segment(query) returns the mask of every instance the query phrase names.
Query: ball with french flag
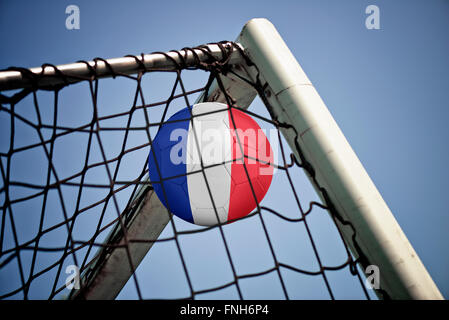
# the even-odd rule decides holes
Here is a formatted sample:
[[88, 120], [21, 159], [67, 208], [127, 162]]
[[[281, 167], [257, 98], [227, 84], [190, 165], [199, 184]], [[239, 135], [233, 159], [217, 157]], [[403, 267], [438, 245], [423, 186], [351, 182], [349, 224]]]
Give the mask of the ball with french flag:
[[265, 196], [270, 186], [273, 175], [273, 151], [265, 133], [251, 116], [236, 108], [231, 108], [224, 104], [216, 102], [205, 102], [184, 108], [173, 115], [161, 126], [153, 141], [148, 160], [149, 175], [153, 188], [163, 205], [177, 217], [194, 224], [205, 226], [228, 223], [251, 213]]

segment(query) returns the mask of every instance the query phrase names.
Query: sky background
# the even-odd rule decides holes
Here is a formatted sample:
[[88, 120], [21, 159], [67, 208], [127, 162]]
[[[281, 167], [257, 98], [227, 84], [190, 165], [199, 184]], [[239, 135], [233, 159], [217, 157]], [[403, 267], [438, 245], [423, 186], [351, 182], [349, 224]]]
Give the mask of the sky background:
[[[321, 96], [444, 296], [449, 298], [449, 196], [449, 169], [448, 127], [449, 111], [449, 37], [449, 2], [445, 1], [206, 1], [125, 1], [0, 1], [0, 69], [11, 66], [34, 67], [44, 63], [61, 64], [98, 57], [108, 58], [175, 49], [223, 40], [234, 40], [247, 20], [258, 17], [268, 18], [276, 27]], [[200, 290], [233, 280], [222, 241], [216, 230], [186, 236], [181, 245], [195, 289]], [[137, 275], [144, 297], [167, 298], [188, 296], [189, 293], [174, 242], [156, 244], [139, 268]], [[258, 216], [225, 227], [226, 236], [238, 274], [261, 271], [273, 265]], [[279, 260], [306, 269], [316, 269], [316, 262], [302, 226], [282, 222], [268, 214], [263, 214]], [[323, 212], [310, 217], [310, 224], [326, 264], [333, 265], [343, 262], [344, 252], [328, 219]], [[90, 102], [86, 83], [64, 89], [60, 103], [65, 104], [60, 121], [68, 125], [87, 122]], [[106, 80], [100, 86], [100, 99], [104, 114], [126, 111], [131, 104], [135, 83]], [[329, 298], [321, 279], [294, 274], [284, 271], [290, 298]], [[283, 298], [277, 275], [271, 272], [265, 277], [240, 281], [245, 298]], [[19, 181], [42, 181], [40, 167], [45, 168], [45, 161], [31, 152], [14, 158], [13, 175]], [[62, 142], [55, 155], [58, 168], [67, 174], [82, 161], [78, 147], [85, 136]], [[288, 216], [295, 216], [290, 200], [286, 200], [285, 177], [276, 176], [263, 205], [277, 208]], [[362, 298], [360, 285], [343, 271], [328, 273], [337, 298]], [[170, 75], [159, 75], [143, 80], [149, 100], [156, 101], [168, 96], [174, 77]], [[23, 240], [35, 236], [39, 219], [26, 215], [38, 202], [14, 209]], [[14, 262], [0, 271], [0, 295], [21, 285]], [[55, 274], [50, 272], [36, 280], [29, 293], [32, 298], [43, 298]], [[79, 5], [81, 21], [80, 30], [67, 30], [65, 8], [71, 4]], [[365, 8], [373, 3], [380, 8], [380, 30], [367, 30]], [[140, 150], [124, 169], [123, 176], [137, 176], [149, 150]], [[0, 152], [7, 152], [9, 145], [9, 117], [0, 113]], [[295, 172], [297, 187], [305, 202], [317, 199], [301, 172]], [[80, 218], [77, 236], [87, 237], [99, 210]], [[185, 75], [189, 89], [205, 85], [207, 74], [192, 75]], [[236, 298], [235, 285], [224, 290], [197, 298]], [[109, 157], [117, 153], [117, 138], [111, 134], [103, 137]], [[134, 284], [131, 280], [118, 296], [123, 299], [137, 298]], [[36, 138], [24, 128], [17, 136], [18, 144], [28, 144]], [[53, 246], [66, 236], [62, 230], [42, 242]], [[18, 112], [32, 119], [32, 100], [27, 100]], [[68, 211], [72, 208], [76, 190], [65, 191]], [[83, 200], [86, 204], [105, 195], [100, 191], [93, 191]], [[53, 253], [41, 257], [38, 268], [57, 256]], [[38, 98], [51, 106], [52, 94], [42, 93]], [[176, 220], [177, 230], [191, 229], [192, 225]], [[42, 107], [43, 118], [51, 121], [52, 109]], [[265, 115], [259, 100], [249, 109]], [[97, 181], [105, 178], [104, 172], [92, 172], [92, 179]], [[183, 101], [173, 102], [172, 114], [184, 106]], [[10, 192], [19, 197], [30, 191], [12, 188]], [[134, 144], [144, 143], [145, 136], [136, 134]], [[5, 248], [14, 245], [6, 230]], [[62, 218], [54, 216], [45, 221], [49, 226]], [[126, 194], [119, 196], [120, 206], [126, 205]], [[57, 198], [46, 209], [58, 209]], [[162, 236], [172, 236], [172, 229], [167, 227]], [[114, 218], [114, 208], [107, 208], [108, 217]], [[23, 261], [29, 261], [31, 253], [24, 253]], [[4, 202], [4, 194], [0, 194], [0, 203]], [[156, 118], [162, 111], [153, 111]]]

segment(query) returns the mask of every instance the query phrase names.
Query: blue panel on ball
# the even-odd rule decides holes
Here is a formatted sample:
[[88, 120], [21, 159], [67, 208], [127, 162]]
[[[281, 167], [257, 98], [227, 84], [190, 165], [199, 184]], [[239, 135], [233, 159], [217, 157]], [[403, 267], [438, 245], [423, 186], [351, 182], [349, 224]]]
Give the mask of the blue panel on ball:
[[[193, 223], [193, 218], [191, 210], [187, 187], [186, 166], [187, 133], [188, 133], [190, 120], [169, 123], [164, 123], [160, 128], [156, 136], [153, 141], [153, 145], [150, 152], [148, 161], [149, 171], [149, 176], [155, 191], [161, 201], [172, 213], [185, 220]], [[188, 107], [172, 115], [168, 121], [175, 121], [185, 119], [189, 119], [191, 115]], [[179, 177], [161, 181], [174, 176], [179, 176]], [[172, 131], [175, 141], [171, 141]], [[175, 150], [171, 148], [176, 145]], [[155, 158], [156, 158], [158, 167], [156, 164]], [[181, 147], [181, 143], [185, 144]], [[162, 178], [159, 175], [160, 171]]]

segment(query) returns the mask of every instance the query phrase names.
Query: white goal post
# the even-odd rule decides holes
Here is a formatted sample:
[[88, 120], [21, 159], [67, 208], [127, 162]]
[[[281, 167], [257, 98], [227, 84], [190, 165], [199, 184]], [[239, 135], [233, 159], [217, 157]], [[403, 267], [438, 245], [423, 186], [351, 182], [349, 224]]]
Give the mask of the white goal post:
[[[254, 81], [259, 80], [265, 85], [265, 95], [276, 118], [281, 122], [291, 125], [294, 129], [279, 128], [299, 162], [304, 165], [310, 164], [315, 175], [309, 177], [323, 203], [330, 205], [342, 220], [336, 220], [348, 247], [364, 268], [368, 265], [378, 266], [380, 273], [380, 286], [382, 290], [378, 292], [379, 298], [404, 299], [442, 299], [443, 297], [377, 189], [316, 90], [271, 22], [265, 19], [252, 19], [243, 28], [236, 41], [255, 66], [248, 66], [238, 50], [234, 50], [230, 62], [234, 72]], [[107, 252], [101, 247], [97, 254], [105, 257], [98, 263], [93, 263], [84, 274], [84, 287], [82, 299], [115, 299], [134, 272], [129, 266], [126, 249], [118, 247]], [[144, 196], [144, 200], [139, 203], [132, 220], [127, 222], [127, 237], [156, 240], [170, 220], [167, 210], [148, 186], [142, 186], [135, 198]], [[240, 108], [247, 108], [258, 94], [252, 87], [234, 74], [221, 75], [225, 89]], [[147, 68], [175, 70], [173, 62], [180, 58], [174, 53], [145, 55], [141, 61]], [[0, 90], [13, 89], [30, 85], [19, 71], [0, 72]], [[139, 65], [134, 58], [126, 57], [106, 60], [116, 71], [129, 74], [137, 72]], [[151, 248], [153, 243], [133, 243], [127, 244], [133, 264], [136, 268]], [[90, 73], [85, 63], [75, 63], [57, 67], [67, 75], [86, 76]], [[206, 101], [226, 102], [224, 95], [215, 81], [210, 87]], [[96, 63], [98, 77], [112, 76], [104, 61], [88, 62], [92, 66]], [[221, 57], [222, 52], [218, 46], [209, 44], [208, 48], [215, 57]], [[187, 64], [195, 62], [192, 52], [184, 51]], [[55, 70], [36, 68], [31, 72], [51, 74]], [[73, 289], [69, 299], [80, 298], [79, 291]], [[107, 237], [116, 241], [119, 234], [116, 230]], [[199, 60], [207, 58], [203, 51], [197, 51]], [[50, 77], [44, 81], [61, 81]], [[37, 86], [44, 86], [50, 83], [42, 83]], [[204, 101], [204, 94], [198, 101]], [[356, 229], [355, 242], [352, 240]], [[124, 244], [123, 238], [119, 243]]]
[[[352, 223], [357, 232], [356, 240], [368, 263], [380, 267], [381, 287], [391, 299], [443, 299], [441, 294], [374, 184], [314, 87], [272, 24], [267, 19], [255, 19], [247, 22], [240, 35], [238, 41], [245, 49], [250, 58], [258, 67], [272, 95], [267, 95], [274, 112], [279, 119], [294, 126], [300, 138], [297, 141], [306, 159], [315, 170], [316, 180], [312, 181], [316, 187], [316, 181], [326, 190], [330, 199], [343, 219]], [[353, 230], [345, 226], [341, 226], [344, 238], [356, 258], [358, 254], [352, 239]], [[295, 144], [296, 134], [290, 130], [281, 130], [292, 149], [296, 151]]]

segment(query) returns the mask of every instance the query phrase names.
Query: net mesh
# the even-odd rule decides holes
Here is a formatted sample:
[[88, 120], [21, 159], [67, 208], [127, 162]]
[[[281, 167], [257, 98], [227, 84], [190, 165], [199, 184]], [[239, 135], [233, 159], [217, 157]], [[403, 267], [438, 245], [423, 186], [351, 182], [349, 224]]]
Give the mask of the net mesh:
[[[121, 262], [134, 271], [118, 297], [146, 299], [157, 298], [177, 299], [228, 298], [232, 299], [373, 298], [373, 294], [366, 289], [357, 263], [364, 256], [354, 259], [342, 237], [336, 221], [346, 224], [333, 209], [324, 189], [317, 186], [326, 202], [321, 202], [307, 178], [314, 180], [313, 169], [296, 146], [301, 159], [296, 159], [280, 133], [280, 128], [295, 129], [275, 119], [261, 80], [242, 79], [256, 90], [259, 95], [248, 110], [240, 109], [235, 100], [223, 87], [222, 77], [234, 71], [228, 61], [235, 44], [218, 42], [224, 57], [218, 60], [209, 54], [207, 61], [187, 67], [182, 53], [178, 52], [181, 64], [173, 60], [174, 70], [147, 70], [142, 62], [144, 56], [134, 57], [141, 68], [136, 75], [121, 74], [109, 67], [114, 79], [99, 79], [95, 68], [86, 63], [91, 76], [73, 80], [52, 65], [44, 65], [42, 69], [53, 68], [64, 84], [45, 88], [36, 88], [37, 79], [43, 76], [18, 67], [7, 69], [19, 71], [35, 85], [17, 92], [4, 92], [0, 95], [1, 159], [0, 201], [1, 205], [0, 262], [1, 298], [34, 299], [67, 297], [72, 291], [66, 288], [67, 266], [77, 266], [83, 275], [79, 292], [88, 289], [96, 270], [111, 252], [120, 248], [126, 250], [126, 258]], [[171, 115], [192, 103], [207, 91], [215, 79], [229, 107], [239, 109], [253, 117], [262, 128], [275, 129], [276, 134], [270, 138], [278, 141], [278, 158], [272, 165], [276, 170], [270, 191], [251, 214], [234, 223], [203, 227], [191, 225], [169, 214], [169, 223], [158, 239], [131, 238], [126, 231], [145, 198], [153, 190], [148, 179], [147, 159], [155, 134]], [[150, 251], [139, 266], [132, 262], [130, 244], [154, 244]], [[195, 49], [208, 52], [206, 45]], [[104, 59], [93, 59], [107, 63]]]

